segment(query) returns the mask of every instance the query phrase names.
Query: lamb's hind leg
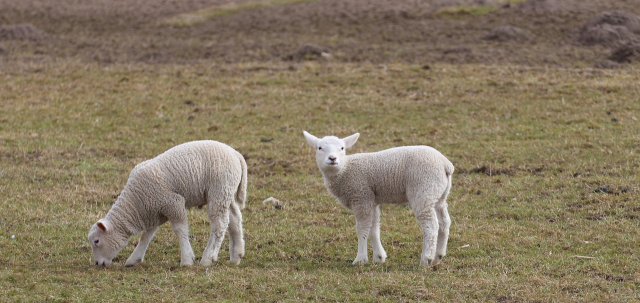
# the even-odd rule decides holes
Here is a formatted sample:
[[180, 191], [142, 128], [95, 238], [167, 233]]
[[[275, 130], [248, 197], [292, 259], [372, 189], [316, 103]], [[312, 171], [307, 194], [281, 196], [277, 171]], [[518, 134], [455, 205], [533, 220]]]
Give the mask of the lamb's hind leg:
[[447, 208], [447, 198], [449, 194], [451, 187], [451, 175], [447, 175], [447, 186], [435, 206], [435, 210], [437, 215], [439, 229], [438, 231], [438, 235], [436, 253], [436, 257], [433, 262], [433, 265], [438, 265], [446, 254], [448, 240], [449, 234], [449, 229], [451, 224], [451, 220]]
[[423, 233], [423, 242], [420, 266], [428, 266], [432, 264], [435, 259], [438, 230], [438, 222], [436, 212], [434, 207], [437, 200], [425, 198], [420, 199], [422, 200], [412, 200], [411, 205], [416, 219], [420, 225]]
[[229, 224], [229, 211], [230, 203], [233, 203], [233, 197], [226, 197], [228, 198], [213, 200], [210, 196], [207, 211], [211, 226], [211, 230], [209, 239], [201, 260], [199, 265], [208, 266], [213, 262], [217, 262], [220, 248]]
[[242, 215], [239, 206], [234, 202], [232, 202], [229, 208], [230, 209], [229, 218], [229, 245], [230, 261], [235, 264], [239, 264], [245, 252], [245, 243], [243, 237], [242, 219]]
[[369, 235], [370, 241], [372, 245], [373, 251], [373, 263], [384, 263], [387, 257], [387, 255], [381, 243], [380, 236], [380, 211], [379, 206], [375, 206], [374, 213], [372, 217], [372, 224]]
[[439, 228], [438, 233], [436, 253], [436, 257], [433, 262], [433, 265], [438, 265], [446, 254], [449, 231], [451, 221], [448, 213], [446, 201], [440, 201], [436, 206], [435, 210], [437, 215]]
[[164, 207], [163, 214], [171, 224], [171, 227], [178, 239], [181, 252], [181, 266], [192, 266], [195, 259], [195, 255], [189, 241], [189, 232], [187, 211], [185, 207], [185, 201], [183, 197], [175, 193], [172, 197], [172, 201], [169, 201]]

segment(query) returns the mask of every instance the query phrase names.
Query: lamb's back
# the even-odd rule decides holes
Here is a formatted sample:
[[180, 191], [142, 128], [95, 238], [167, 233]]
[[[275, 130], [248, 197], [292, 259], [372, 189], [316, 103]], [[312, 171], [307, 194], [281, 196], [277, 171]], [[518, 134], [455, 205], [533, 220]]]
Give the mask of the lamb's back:
[[154, 195], [154, 192], [160, 192], [167, 191], [179, 194], [185, 198], [187, 207], [206, 204], [206, 191], [221, 191], [236, 190], [241, 178], [242, 169], [235, 150], [225, 144], [215, 141], [206, 140], [185, 143], [172, 148], [154, 158], [141, 163], [132, 171], [129, 184], [134, 179], [142, 187], [147, 189], [147, 195]]
[[337, 182], [336, 185], [346, 187], [335, 191], [349, 196], [348, 192], [362, 193], [370, 190], [374, 195], [377, 203], [396, 203], [400, 204], [408, 202], [406, 193], [407, 189], [423, 186], [428, 186], [434, 182], [441, 183], [446, 181], [446, 167], [451, 164], [444, 156], [432, 147], [424, 146], [408, 146], [393, 148], [377, 152], [354, 154], [347, 156], [347, 169], [343, 177], [343, 182]]

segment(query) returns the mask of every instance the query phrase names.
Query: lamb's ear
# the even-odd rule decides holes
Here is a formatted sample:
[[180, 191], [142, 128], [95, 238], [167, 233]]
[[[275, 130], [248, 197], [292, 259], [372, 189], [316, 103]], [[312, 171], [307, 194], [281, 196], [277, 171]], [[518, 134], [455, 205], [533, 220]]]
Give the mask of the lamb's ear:
[[318, 138], [312, 135], [305, 131], [303, 131], [303, 133], [306, 139], [308, 144], [313, 148], [316, 149], [317, 145], [317, 143], [319, 140]]
[[107, 232], [111, 231], [112, 227], [110, 222], [104, 219], [100, 219], [96, 224], [99, 229], [105, 232]]
[[356, 133], [352, 135], [344, 138], [342, 139], [345, 144], [345, 148], [349, 148], [353, 146], [356, 142], [359, 136], [359, 133]]

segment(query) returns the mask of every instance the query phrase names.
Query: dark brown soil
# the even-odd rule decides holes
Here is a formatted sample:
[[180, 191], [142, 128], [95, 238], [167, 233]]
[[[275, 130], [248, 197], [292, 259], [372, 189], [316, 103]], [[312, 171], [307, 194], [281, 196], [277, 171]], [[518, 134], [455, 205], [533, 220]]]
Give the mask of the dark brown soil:
[[630, 43], [623, 45], [615, 50], [611, 55], [609, 59], [616, 62], [621, 63], [625, 63], [640, 62], [640, 43]]
[[631, 42], [640, 41], [640, 17], [631, 13], [618, 11], [612, 12], [604, 12], [589, 20], [581, 30], [579, 40], [579, 42], [585, 45], [591, 45], [598, 44], [610, 47], [614, 47]]
[[[595, 66], [619, 47], [635, 41], [638, 35], [636, 15], [640, 14], [640, 3], [636, 0], [620, 1], [598, 0], [531, 0], [515, 5], [506, 5], [502, 2], [483, 0], [322, 0], [290, 5], [269, 7], [232, 14], [189, 27], [173, 27], [161, 22], [179, 14], [228, 3], [248, 2], [244, 0], [132, 0], [115, 2], [110, 0], [24, 0], [18, 1], [0, 0], [0, 40], [5, 51], [0, 53], [2, 60], [14, 60], [35, 57], [41, 60], [69, 58], [102, 63], [185, 63], [207, 61], [224, 62], [280, 62], [290, 60], [323, 60], [323, 52], [329, 54], [333, 62], [367, 62], [378, 63], [401, 62], [420, 64], [449, 63], [544, 65], [573, 67]], [[440, 9], [462, 4], [469, 6], [492, 5], [497, 10], [484, 15], [467, 14], [450, 16], [435, 13]], [[625, 66], [639, 60], [621, 60]], [[620, 37], [614, 41], [607, 33]]]

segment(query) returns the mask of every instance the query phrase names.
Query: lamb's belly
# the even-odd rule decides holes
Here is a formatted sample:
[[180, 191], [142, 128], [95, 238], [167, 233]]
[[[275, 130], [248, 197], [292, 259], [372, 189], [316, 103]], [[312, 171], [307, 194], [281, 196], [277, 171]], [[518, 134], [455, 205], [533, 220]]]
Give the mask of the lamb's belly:
[[185, 199], [185, 207], [188, 208], [195, 207], [204, 206], [208, 203], [204, 195], [194, 195], [190, 196], [188, 195], [186, 196], [182, 195]]
[[392, 193], [390, 194], [376, 194], [375, 199], [375, 203], [378, 204], [407, 204], [408, 202], [407, 198], [405, 193]]

